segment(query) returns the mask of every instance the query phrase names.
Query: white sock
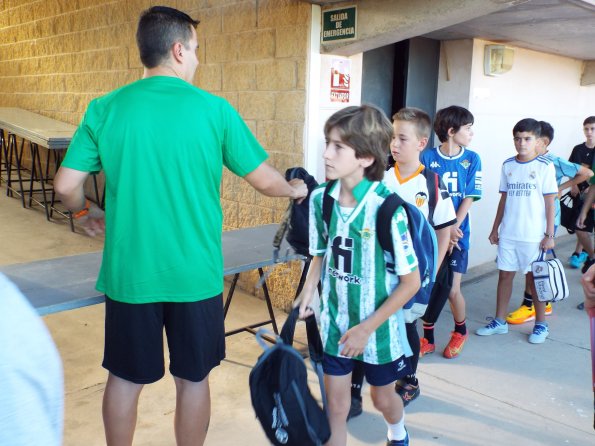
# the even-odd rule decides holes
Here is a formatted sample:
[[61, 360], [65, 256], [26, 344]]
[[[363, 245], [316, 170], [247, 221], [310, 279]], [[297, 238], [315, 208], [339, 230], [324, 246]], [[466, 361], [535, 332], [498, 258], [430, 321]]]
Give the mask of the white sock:
[[401, 420], [395, 424], [390, 424], [385, 420], [388, 428], [387, 437], [389, 441], [395, 440], [397, 441], [402, 440], [406, 437], [405, 422], [405, 414], [403, 413]]

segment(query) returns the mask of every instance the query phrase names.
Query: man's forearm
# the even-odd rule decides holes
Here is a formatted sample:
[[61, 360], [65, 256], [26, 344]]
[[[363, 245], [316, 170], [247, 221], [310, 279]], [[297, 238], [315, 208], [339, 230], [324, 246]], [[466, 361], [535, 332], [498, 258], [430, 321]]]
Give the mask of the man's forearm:
[[304, 197], [306, 193], [300, 193], [297, 189], [287, 182], [279, 172], [271, 166], [264, 162], [258, 167], [243, 178], [261, 194], [272, 197], [288, 197], [294, 199]]
[[88, 175], [88, 173], [61, 167], [56, 174], [54, 181], [54, 190], [64, 206], [70, 210], [75, 211], [83, 209], [85, 206], [86, 199], [84, 193], [84, 183]]

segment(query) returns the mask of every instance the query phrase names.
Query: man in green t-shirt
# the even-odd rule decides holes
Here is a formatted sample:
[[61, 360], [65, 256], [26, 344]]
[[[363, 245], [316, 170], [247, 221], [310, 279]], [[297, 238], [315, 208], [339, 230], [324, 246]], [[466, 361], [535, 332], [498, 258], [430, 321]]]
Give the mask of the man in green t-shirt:
[[[167, 7], [152, 7], [141, 15], [137, 31], [137, 41], [144, 68], [144, 78], [91, 101], [55, 179], [54, 187], [62, 201], [82, 223], [91, 236], [106, 229], [105, 246], [97, 286], [106, 296], [106, 328], [103, 366], [109, 371], [103, 403], [104, 425], [108, 444], [131, 444], [135, 428], [137, 404], [143, 385], [157, 381], [164, 375], [163, 327], [167, 332], [171, 371], [177, 387], [175, 426], [177, 444], [203, 444], [210, 415], [208, 374], [225, 356], [222, 298], [223, 284], [223, 262], [221, 245], [222, 219], [220, 188], [223, 166], [242, 177], [258, 191], [268, 196], [304, 198], [308, 190], [302, 182], [287, 183], [279, 173], [265, 162], [267, 155], [235, 110], [223, 100], [191, 85], [198, 64], [196, 26], [198, 22], [181, 12]], [[106, 181], [105, 213], [84, 197], [83, 185], [89, 173], [104, 170]]]

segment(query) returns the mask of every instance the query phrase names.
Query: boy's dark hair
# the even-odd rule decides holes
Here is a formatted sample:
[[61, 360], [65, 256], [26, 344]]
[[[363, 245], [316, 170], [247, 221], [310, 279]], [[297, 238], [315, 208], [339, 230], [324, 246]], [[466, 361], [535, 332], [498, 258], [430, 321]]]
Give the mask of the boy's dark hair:
[[584, 126], [588, 124], [595, 124], [595, 116], [589, 116], [584, 120], [583, 125]]
[[196, 27], [199, 21], [176, 9], [163, 6], [154, 6], [144, 11], [140, 17], [136, 34], [136, 38], [141, 60], [144, 66], [148, 68], [153, 68], [159, 65], [165, 61], [172, 46], [178, 42], [183, 44], [185, 48], [189, 48], [188, 44], [192, 36], [192, 27]]
[[332, 129], [337, 129], [342, 142], [354, 149], [356, 158], [372, 157], [376, 160], [364, 170], [365, 177], [372, 181], [381, 181], [384, 176], [387, 154], [393, 134], [393, 127], [384, 113], [379, 108], [369, 105], [347, 107], [336, 112], [325, 122], [324, 133], [327, 140]]
[[540, 127], [540, 137], [544, 137], [548, 139], [550, 144], [553, 141], [554, 137], [554, 130], [552, 126], [548, 122], [544, 121], [539, 121]]
[[451, 127], [456, 134], [462, 126], [474, 123], [474, 117], [470, 111], [463, 107], [453, 105], [442, 109], [437, 112], [434, 123], [434, 130], [440, 141], [445, 143], [448, 139], [448, 131]]
[[424, 111], [420, 109], [412, 107], [401, 108], [397, 113], [392, 116], [393, 121], [401, 121], [414, 123], [418, 139], [429, 138], [431, 130], [431, 120], [428, 114]]
[[532, 133], [538, 139], [541, 135], [541, 127], [540, 122], [534, 119], [530, 118], [526, 118], [518, 122], [514, 127], [512, 132], [514, 136], [518, 132], [527, 132]]

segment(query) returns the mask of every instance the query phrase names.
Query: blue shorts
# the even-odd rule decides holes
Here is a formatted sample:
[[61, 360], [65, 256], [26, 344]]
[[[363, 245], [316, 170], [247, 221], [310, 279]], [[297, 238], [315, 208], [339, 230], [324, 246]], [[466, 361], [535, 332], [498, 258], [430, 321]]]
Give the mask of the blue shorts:
[[458, 250], [455, 246], [449, 258], [450, 265], [453, 272], [464, 274], [467, 272], [468, 262], [468, 250], [463, 248]]
[[[364, 367], [365, 378], [370, 385], [378, 387], [387, 385], [412, 373], [409, 359], [404, 356], [402, 356], [393, 362], [379, 365], [366, 363], [363, 363]], [[335, 376], [345, 376], [352, 372], [356, 362], [362, 362], [349, 358], [337, 357], [325, 354], [323, 358], [323, 370], [326, 375]]]

